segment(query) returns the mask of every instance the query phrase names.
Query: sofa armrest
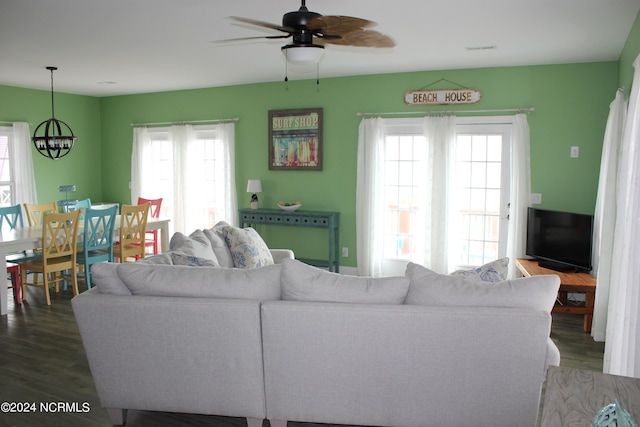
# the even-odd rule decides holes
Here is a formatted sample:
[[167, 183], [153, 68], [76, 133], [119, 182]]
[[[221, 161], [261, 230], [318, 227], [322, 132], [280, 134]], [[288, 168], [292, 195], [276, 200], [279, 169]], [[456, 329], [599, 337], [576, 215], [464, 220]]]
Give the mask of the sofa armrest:
[[545, 365], [545, 379], [546, 377], [546, 371], [549, 366], [560, 366], [560, 361], [561, 357], [559, 349], [557, 347], [550, 337], [547, 340], [546, 352]]
[[275, 264], [280, 264], [282, 263], [284, 259], [295, 259], [295, 256], [293, 251], [288, 249], [270, 249]]

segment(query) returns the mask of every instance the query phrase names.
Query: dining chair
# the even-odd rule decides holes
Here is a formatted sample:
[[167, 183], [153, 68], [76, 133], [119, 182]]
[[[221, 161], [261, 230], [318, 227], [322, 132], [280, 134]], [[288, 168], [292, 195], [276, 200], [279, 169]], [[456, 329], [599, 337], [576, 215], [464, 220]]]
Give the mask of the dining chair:
[[[51, 305], [49, 286], [53, 284], [57, 293], [60, 283], [66, 280], [62, 273], [67, 270], [75, 272], [77, 252], [77, 240], [80, 212], [75, 211], [67, 213], [53, 213], [47, 212], [43, 214], [42, 235], [42, 258], [20, 263], [22, 292], [23, 300], [25, 299], [27, 286], [44, 287], [46, 305]], [[27, 271], [40, 272], [43, 278], [41, 282], [27, 283], [26, 278]], [[74, 295], [78, 295], [77, 278], [75, 274], [71, 274], [72, 287]]]
[[[14, 300], [16, 304], [21, 305], [21, 293], [20, 270], [19, 262], [25, 261], [38, 258], [40, 254], [35, 254], [31, 251], [23, 251], [19, 253], [9, 255], [6, 257], [7, 263], [7, 273], [11, 281], [11, 285], [7, 288], [13, 288], [14, 294]], [[19, 204], [14, 206], [4, 207], [0, 207], [0, 231], [6, 231], [11, 230], [17, 227], [23, 227], [23, 220], [21, 207]]]
[[11, 280], [11, 284], [7, 289], [13, 289], [14, 295], [14, 301], [17, 305], [21, 305], [21, 293], [20, 270], [20, 265], [15, 263], [7, 262], [7, 272], [9, 275]]
[[92, 207], [90, 198], [85, 198], [87, 199], [78, 200], [73, 206], [73, 210], [80, 210], [81, 212], [80, 219], [83, 220], [84, 218], [84, 211]]
[[0, 231], [9, 230], [13, 229], [17, 227], [23, 227], [23, 220], [21, 208], [19, 204], [14, 206], [4, 207], [0, 207]]
[[[150, 209], [149, 214], [151, 218], [159, 218], [160, 214], [161, 206], [163, 198], [153, 199], [146, 199], [138, 196], [138, 200], [137, 204], [141, 205], [145, 203], [150, 203]], [[153, 254], [156, 255], [159, 253], [159, 249], [158, 230], [146, 231], [145, 247], [153, 247]]]
[[83, 277], [87, 285], [87, 289], [91, 289], [91, 282], [90, 269], [92, 265], [98, 262], [113, 262], [114, 258], [114, 234], [115, 222], [117, 214], [118, 206], [116, 205], [105, 209], [93, 209], [89, 208], [84, 211], [83, 228], [83, 240], [81, 244], [82, 250], [77, 252], [77, 264], [83, 266], [83, 271], [77, 275]]
[[127, 262], [129, 258], [141, 259], [145, 257], [145, 240], [147, 220], [150, 207], [150, 203], [146, 203], [141, 205], [121, 205], [121, 215], [119, 234], [119, 241], [114, 243], [114, 256], [121, 262]]
[[25, 203], [24, 208], [26, 213], [29, 226], [42, 225], [43, 221], [44, 213], [57, 213], [58, 209], [55, 201], [50, 203], [38, 204], [31, 204]]

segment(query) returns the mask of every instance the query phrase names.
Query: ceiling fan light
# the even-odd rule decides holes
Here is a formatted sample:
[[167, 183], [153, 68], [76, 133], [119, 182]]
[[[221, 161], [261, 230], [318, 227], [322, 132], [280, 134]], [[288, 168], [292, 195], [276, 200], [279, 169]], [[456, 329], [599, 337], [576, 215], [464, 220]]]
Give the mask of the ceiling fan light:
[[298, 46], [292, 44], [283, 46], [281, 50], [284, 54], [287, 62], [297, 65], [309, 65], [316, 64], [321, 60], [324, 50], [323, 46], [314, 44]]

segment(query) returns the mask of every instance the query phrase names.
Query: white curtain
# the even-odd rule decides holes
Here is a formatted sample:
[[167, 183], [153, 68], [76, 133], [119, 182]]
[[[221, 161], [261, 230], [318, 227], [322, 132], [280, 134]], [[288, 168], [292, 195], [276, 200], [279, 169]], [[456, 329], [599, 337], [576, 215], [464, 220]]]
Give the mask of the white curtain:
[[526, 114], [516, 114], [512, 130], [510, 157], [510, 201], [507, 246], [507, 255], [510, 259], [509, 268], [509, 278], [517, 278], [515, 259], [525, 257], [526, 249], [527, 209], [530, 205], [531, 192], [530, 175], [530, 133]]
[[617, 195], [617, 207], [612, 256], [613, 261], [611, 271], [609, 301], [606, 332], [606, 339], [603, 369], [605, 373], [640, 378], [640, 261], [640, 166], [640, 54], [634, 62], [635, 69], [627, 116], [625, 123], [620, 154]]
[[[383, 247], [384, 183], [385, 122], [391, 123], [395, 119], [365, 118], [360, 122], [357, 165], [356, 228], [358, 275], [378, 277], [383, 275]], [[455, 116], [425, 117], [422, 123], [429, 154], [427, 169], [430, 171], [429, 179], [425, 186], [427, 205], [424, 227], [424, 265], [436, 271], [448, 271], [447, 240], [447, 211], [450, 195], [448, 191], [451, 156], [450, 151], [454, 148], [455, 134]]]
[[224, 216], [229, 224], [234, 225], [238, 225], [238, 213], [236, 187], [235, 174], [235, 123], [224, 123], [217, 126], [219, 137], [223, 144], [225, 169], [223, 173], [225, 177], [223, 184], [224, 204]]
[[383, 118], [365, 118], [360, 122], [357, 158], [356, 228], [357, 248], [357, 266], [359, 275], [378, 277], [382, 276], [383, 245], [382, 240], [384, 203], [383, 197], [384, 157], [384, 147]]
[[597, 278], [597, 282], [594, 311], [591, 334], [595, 341], [604, 341], [606, 337], [607, 314], [609, 302], [610, 283], [613, 260], [612, 256], [615, 220], [616, 214], [616, 193], [619, 152], [623, 132], [627, 106], [622, 89], [618, 89], [615, 99], [611, 104], [604, 137], [598, 188], [594, 220], [593, 243], [593, 273]]
[[[171, 149], [171, 170], [169, 174], [164, 174], [161, 181], [154, 157], [158, 157], [157, 150], [158, 142], [154, 141], [149, 129], [142, 127], [134, 128], [134, 137], [132, 155], [132, 182], [131, 191], [132, 203], [136, 203], [139, 196], [147, 198], [163, 197], [163, 206], [171, 220], [171, 230], [189, 234], [194, 230], [209, 227], [209, 212], [214, 209], [216, 218], [237, 225], [237, 203], [235, 181], [235, 126], [233, 122], [207, 126], [207, 141], [212, 138], [209, 149], [214, 150], [216, 158], [221, 159], [215, 167], [203, 160], [202, 152], [203, 146], [202, 141], [198, 141], [196, 128], [191, 125], [175, 125], [165, 129]], [[203, 182], [215, 174], [214, 188], [207, 187], [203, 188]], [[215, 199], [213, 207], [211, 199]]]
[[138, 197], [142, 197], [143, 194], [147, 194], [143, 189], [145, 173], [145, 164], [144, 160], [145, 152], [148, 153], [150, 150], [151, 141], [149, 135], [148, 129], [145, 127], [135, 127], [133, 130], [132, 158], [131, 163], [131, 204], [137, 204]]
[[37, 197], [31, 147], [31, 136], [28, 123], [24, 122], [13, 122], [12, 154], [14, 159], [16, 187], [15, 188], [15, 200], [16, 204], [21, 204], [28, 203], [33, 204], [37, 203]]
[[455, 169], [453, 165], [456, 134], [455, 128], [456, 120], [455, 116], [442, 116], [440, 117], [425, 117], [423, 124], [425, 137], [429, 153], [428, 157], [427, 170], [431, 172], [425, 189], [425, 199], [427, 204], [424, 233], [425, 252], [423, 262], [426, 267], [441, 273], [448, 273], [453, 268], [450, 264], [448, 237], [451, 231], [449, 226], [450, 220], [450, 207], [455, 196], [451, 183], [451, 175]]

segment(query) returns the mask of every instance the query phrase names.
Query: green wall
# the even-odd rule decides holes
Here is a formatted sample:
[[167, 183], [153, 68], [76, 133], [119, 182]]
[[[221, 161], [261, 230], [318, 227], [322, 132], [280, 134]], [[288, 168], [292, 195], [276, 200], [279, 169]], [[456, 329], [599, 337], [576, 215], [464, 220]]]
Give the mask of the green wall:
[[[442, 78], [481, 90], [484, 96], [479, 104], [458, 109], [492, 109], [534, 107], [536, 111], [529, 115], [531, 140], [532, 191], [543, 194], [543, 208], [590, 213], [594, 209], [603, 136], [609, 105], [618, 86], [624, 86], [629, 94], [633, 73], [632, 63], [640, 52], [640, 17], [639, 13], [618, 61], [594, 63], [453, 70], [335, 78], [321, 78], [319, 86], [312, 80], [281, 82], [100, 98], [59, 93], [55, 95], [57, 117], [69, 124], [79, 140], [69, 156], [57, 161], [46, 159], [33, 150], [39, 201], [58, 199], [57, 185], [77, 184], [76, 198], [130, 203], [129, 187], [132, 134], [131, 123], [216, 119], [239, 117], [236, 129], [236, 176], [239, 207], [247, 207], [249, 202], [245, 189], [247, 178], [262, 178], [264, 191], [260, 196], [261, 207], [274, 207], [278, 200], [303, 201], [303, 209], [340, 211], [341, 215], [341, 246], [349, 247], [349, 258], [340, 260], [343, 265], [355, 266], [355, 200], [358, 112], [415, 111], [419, 108], [404, 105], [403, 94], [408, 90], [422, 88]], [[267, 164], [267, 113], [269, 109], [322, 107], [324, 111], [324, 170], [320, 172], [269, 171]], [[0, 86], [0, 121], [30, 121], [32, 130], [50, 116], [50, 91]], [[290, 247], [303, 257], [324, 257], [325, 235], [323, 231], [265, 227], [260, 230], [271, 247]], [[572, 145], [580, 145], [580, 158], [570, 159], [569, 150]]]
[[626, 88], [626, 97], [628, 98], [630, 91], [634, 73], [633, 62], [640, 53], [640, 12], [639, 12], [628, 36], [619, 61], [619, 86]]
[[[594, 212], [601, 151], [608, 106], [615, 93], [618, 79], [618, 62], [597, 63], [455, 70], [321, 79], [319, 86], [312, 80], [281, 82], [101, 98], [101, 110], [103, 151], [102, 162], [104, 199], [128, 203], [132, 132], [131, 123], [215, 119], [239, 117], [236, 127], [236, 176], [239, 207], [248, 207], [248, 196], [245, 191], [247, 179], [258, 178], [264, 183], [260, 201], [262, 207], [274, 207], [278, 200], [302, 201], [303, 209], [339, 211], [341, 215], [341, 246], [349, 247], [349, 258], [340, 260], [343, 265], [355, 266], [355, 244], [356, 157], [359, 119], [357, 112], [417, 111], [403, 103], [403, 95], [406, 91], [421, 88], [442, 78], [482, 90], [482, 102], [465, 109], [501, 109], [533, 106], [537, 110], [529, 115], [531, 134], [532, 191], [544, 194], [542, 207], [583, 212]], [[324, 170], [320, 172], [290, 171], [268, 171], [267, 117], [270, 109], [323, 107], [324, 111]], [[323, 231], [257, 226], [271, 247], [290, 247], [303, 257], [323, 257], [326, 246]], [[571, 159], [569, 154], [572, 145], [580, 145], [580, 158]]]
[[[39, 154], [35, 147], [32, 151], [38, 198], [39, 203], [64, 198], [64, 193], [58, 193], [58, 185], [75, 184], [77, 188], [74, 198], [81, 199], [89, 197], [93, 200], [101, 200], [103, 183], [101, 166], [100, 99], [95, 97], [72, 95], [55, 92], [55, 108], [56, 118], [67, 123], [78, 138], [73, 150], [65, 157], [54, 161]], [[32, 133], [41, 122], [51, 118], [51, 92], [11, 87], [0, 85], [0, 121], [25, 121], [30, 123]]]

